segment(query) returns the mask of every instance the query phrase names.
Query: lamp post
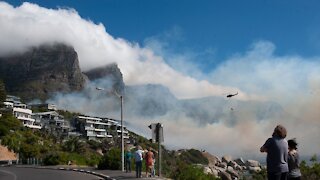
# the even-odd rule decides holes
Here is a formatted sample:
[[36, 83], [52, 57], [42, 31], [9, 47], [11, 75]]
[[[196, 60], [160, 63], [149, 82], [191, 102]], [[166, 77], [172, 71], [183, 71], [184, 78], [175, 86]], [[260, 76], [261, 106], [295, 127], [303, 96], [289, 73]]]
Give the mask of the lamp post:
[[[121, 120], [121, 169], [123, 173], [124, 171], [124, 144], [123, 129], [123, 96], [118, 94], [116, 91], [112, 91], [112, 93], [116, 95], [119, 99], [120, 97], [120, 105], [121, 117], [120, 122]], [[104, 88], [96, 87], [97, 90], [105, 90]]]
[[122, 166], [122, 170], [124, 173], [124, 144], [123, 129], [123, 96], [121, 95], [122, 96], [118, 96], [120, 97], [121, 105], [121, 152]]

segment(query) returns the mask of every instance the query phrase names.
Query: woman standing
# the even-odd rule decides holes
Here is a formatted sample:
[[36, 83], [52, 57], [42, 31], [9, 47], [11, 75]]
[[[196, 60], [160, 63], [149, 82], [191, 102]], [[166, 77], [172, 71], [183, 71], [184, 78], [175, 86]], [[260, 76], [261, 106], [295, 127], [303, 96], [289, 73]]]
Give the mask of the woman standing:
[[268, 180], [286, 180], [287, 178], [288, 171], [289, 171], [287, 162], [288, 156], [288, 144], [286, 140], [284, 138], [286, 137], [287, 133], [286, 129], [281, 125], [278, 125], [274, 130], [272, 137], [267, 140], [264, 145], [260, 148], [260, 152], [266, 152], [267, 154], [267, 168]]
[[289, 172], [288, 179], [291, 180], [300, 180], [301, 178], [301, 173], [299, 168], [300, 158], [299, 160], [299, 155], [297, 149], [297, 143], [295, 139], [292, 139], [288, 140], [289, 151], [288, 154], [288, 160]]
[[150, 172], [150, 176], [152, 176], [152, 171], [154, 164], [154, 155], [152, 151], [152, 148], [150, 147], [148, 152], [146, 154], [146, 177], [148, 177], [148, 173]]

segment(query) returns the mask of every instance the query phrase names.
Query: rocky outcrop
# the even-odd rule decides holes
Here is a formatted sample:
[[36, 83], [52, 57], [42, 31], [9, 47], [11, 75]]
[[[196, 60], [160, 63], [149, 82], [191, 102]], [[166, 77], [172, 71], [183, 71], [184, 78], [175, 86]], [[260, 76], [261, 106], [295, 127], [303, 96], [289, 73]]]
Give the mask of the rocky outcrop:
[[208, 159], [208, 165], [209, 167], [213, 167], [221, 163], [221, 162], [220, 158], [207, 152], [203, 152], [202, 154], [204, 154], [202, 155]]
[[84, 87], [86, 79], [85, 75], [81, 72], [77, 53], [74, 48], [63, 44], [52, 44], [48, 45], [44, 45], [37, 47], [30, 48], [30, 50], [22, 54], [14, 55], [7, 57], [0, 57], [0, 78], [5, 82], [7, 91], [12, 94], [20, 96], [23, 100], [31, 100], [35, 98], [44, 100], [54, 93], [59, 92], [67, 93], [68, 92], [80, 90]]
[[103, 83], [105, 87], [102, 88], [109, 88], [114, 90], [118, 93], [120, 94], [124, 94], [124, 89], [125, 85], [124, 83], [122, 74], [120, 70], [117, 65], [117, 64], [113, 63], [115, 64], [110, 64], [106, 66], [93, 69], [87, 72], [84, 72], [84, 74], [88, 77], [90, 81], [101, 80], [106, 81], [101, 83]]
[[245, 178], [252, 176], [249, 174], [255, 173], [261, 171], [262, 168], [259, 162], [254, 160], [248, 160], [244, 161], [243, 158], [232, 159], [231, 155], [226, 155], [221, 158], [221, 161], [219, 157], [212, 155], [211, 154], [207, 152], [202, 152], [203, 156], [207, 158], [209, 162], [207, 166], [203, 166], [204, 173], [214, 175], [215, 177], [219, 177], [224, 180], [240, 179], [244, 177], [247, 177]]
[[245, 164], [246, 164], [247, 169], [251, 172], [257, 172], [261, 171], [261, 167], [259, 162], [255, 160], [247, 160]]

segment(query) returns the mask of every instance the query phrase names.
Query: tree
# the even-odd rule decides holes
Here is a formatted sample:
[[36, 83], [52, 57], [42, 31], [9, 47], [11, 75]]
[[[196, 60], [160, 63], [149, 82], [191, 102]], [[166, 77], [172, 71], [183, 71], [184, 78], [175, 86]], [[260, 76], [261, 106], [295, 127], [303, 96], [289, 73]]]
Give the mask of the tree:
[[14, 117], [13, 117], [11, 113], [4, 113], [0, 119], [0, 137], [3, 136], [7, 135], [10, 131], [11, 130], [17, 130], [21, 128], [22, 126], [21, 121], [20, 121]]
[[86, 150], [85, 143], [80, 140], [79, 137], [73, 137], [71, 138], [63, 144], [63, 150], [67, 151], [68, 152], [74, 152], [82, 154], [86, 152]]
[[314, 165], [317, 161], [317, 155], [315, 153], [310, 159], [311, 163], [312, 161]]

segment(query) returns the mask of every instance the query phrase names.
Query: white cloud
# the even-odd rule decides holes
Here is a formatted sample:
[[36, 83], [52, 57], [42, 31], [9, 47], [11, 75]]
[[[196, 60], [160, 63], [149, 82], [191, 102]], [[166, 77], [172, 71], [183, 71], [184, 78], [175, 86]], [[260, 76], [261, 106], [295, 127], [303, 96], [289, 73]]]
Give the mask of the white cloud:
[[83, 19], [74, 9], [49, 9], [41, 7], [35, 4], [25, 3], [18, 7], [14, 7], [4, 2], [0, 2], [0, 54], [4, 55], [16, 51], [25, 51], [28, 47], [50, 42], [64, 42], [73, 46], [78, 54], [81, 68], [84, 71], [111, 63], [116, 62], [121, 70], [126, 84], [130, 85], [152, 83], [165, 85], [179, 98], [191, 98], [215, 95], [220, 95], [224, 92], [229, 91], [239, 91], [243, 100], [250, 97], [235, 87], [225, 87], [212, 84], [206, 81], [199, 82], [193, 77], [180, 73], [168, 65], [160, 56], [156, 56], [150, 49], [140, 47], [138, 44], [129, 42], [120, 38], [116, 39], [106, 32], [105, 26], [101, 24], [96, 24], [92, 21]]

